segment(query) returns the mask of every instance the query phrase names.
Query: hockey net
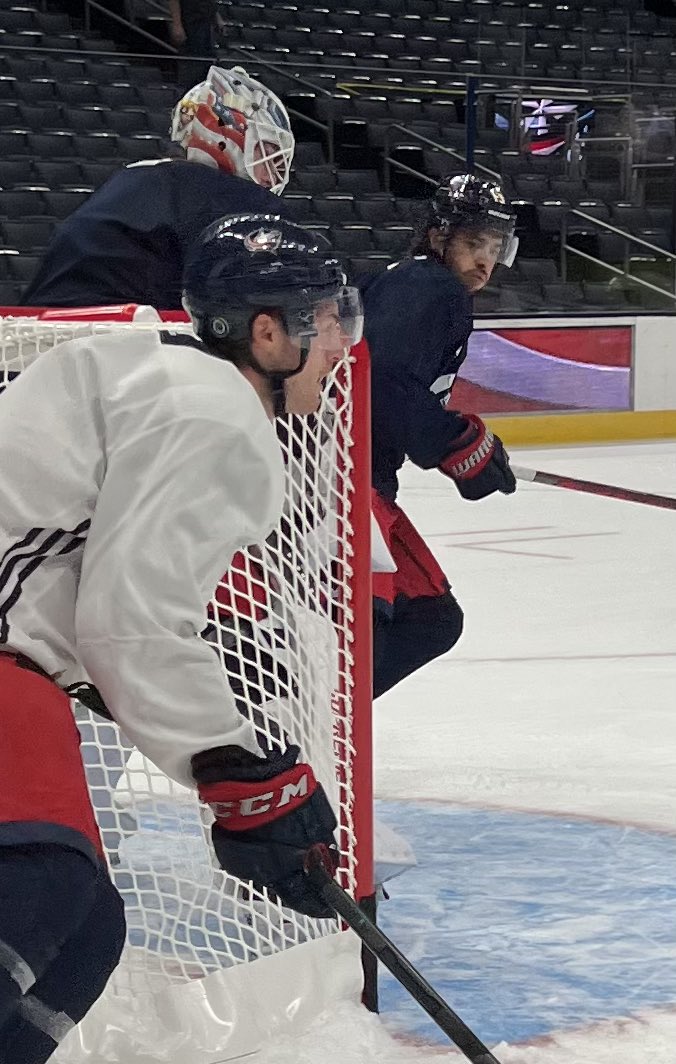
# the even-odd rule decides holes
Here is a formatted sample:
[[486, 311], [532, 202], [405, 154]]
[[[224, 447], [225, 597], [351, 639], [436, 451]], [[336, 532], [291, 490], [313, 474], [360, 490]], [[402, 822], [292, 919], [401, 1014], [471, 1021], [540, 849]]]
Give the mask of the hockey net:
[[[296, 971], [312, 972], [306, 987], [313, 996], [339, 959], [348, 936], [335, 921], [310, 919], [282, 908], [272, 897], [232, 878], [217, 867], [207, 838], [211, 815], [191, 791], [170, 780], [126, 740], [117, 727], [74, 704], [82, 739], [82, 755], [113, 878], [125, 902], [129, 937], [123, 959], [99, 1004], [57, 1052], [56, 1061], [211, 1063], [254, 1051], [271, 1031], [272, 1017], [260, 1022], [267, 1005], [285, 1027], [298, 1011], [303, 982]], [[325, 785], [339, 817], [340, 883], [357, 898], [372, 894], [369, 631], [370, 627], [368, 417], [368, 374], [363, 360], [352, 353], [337, 367], [325, 385], [317, 417], [280, 419], [277, 427], [286, 462], [286, 513], [273, 537], [237, 555], [210, 602], [203, 635], [219, 657], [242, 712], [250, 716], [264, 747], [296, 742]], [[32, 362], [60, 342], [116, 328], [128, 331], [130, 344], [139, 330], [166, 328], [189, 331], [188, 324], [161, 324], [133, 307], [95, 312], [77, 311], [69, 321], [10, 316], [0, 319], [0, 385], [6, 386]], [[319, 994], [311, 1012], [332, 998], [330, 984]]]

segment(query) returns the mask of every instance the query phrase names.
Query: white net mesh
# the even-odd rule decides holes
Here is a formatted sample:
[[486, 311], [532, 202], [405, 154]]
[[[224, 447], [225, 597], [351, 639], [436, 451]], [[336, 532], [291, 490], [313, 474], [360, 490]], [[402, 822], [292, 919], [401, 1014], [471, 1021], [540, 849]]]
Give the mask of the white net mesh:
[[[329, 793], [340, 822], [341, 881], [351, 892], [357, 890], [353, 721], [353, 476], [353, 362], [346, 358], [327, 382], [318, 416], [308, 419], [285, 418], [277, 426], [287, 462], [286, 514], [273, 537], [237, 556], [211, 602], [204, 635], [221, 659], [241, 711], [253, 719], [263, 747], [296, 742]], [[88, 780], [115, 882], [125, 901], [129, 939], [122, 963], [105, 994], [135, 1009], [154, 992], [339, 931], [335, 921], [315, 921], [281, 908], [274, 900], [216, 868], [208, 838], [211, 813], [197, 802], [194, 793], [175, 784], [127, 742], [117, 727], [75, 704]], [[161, 327], [156, 324], [45, 322], [30, 319], [0, 320], [0, 384], [6, 385], [32, 361], [59, 342], [113, 327], [131, 331]]]

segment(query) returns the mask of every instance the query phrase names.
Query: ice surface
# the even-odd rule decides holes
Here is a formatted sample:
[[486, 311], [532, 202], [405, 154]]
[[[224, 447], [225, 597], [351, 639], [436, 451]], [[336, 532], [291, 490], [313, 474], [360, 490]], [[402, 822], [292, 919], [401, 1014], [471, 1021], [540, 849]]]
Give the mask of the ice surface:
[[[378, 701], [375, 713], [377, 795], [386, 799], [417, 798], [582, 815], [676, 831], [676, 513], [543, 486], [521, 484], [514, 497], [494, 496], [476, 503], [463, 502], [444, 477], [406, 466], [401, 501], [443, 564], [465, 612], [465, 634], [456, 649], [395, 688]], [[659, 493], [676, 494], [676, 443], [522, 451], [517, 464]]]
[[[676, 1013], [654, 1011], [631, 1018], [605, 1022], [586, 1029], [554, 1035], [529, 1046], [490, 1046], [501, 1064], [649, 1064], [674, 1064], [676, 1040]], [[356, 1006], [343, 1006], [334, 1014], [319, 1017], [316, 1024], [300, 1039], [285, 1039], [256, 1058], [262, 1064], [410, 1064], [458, 1064], [466, 1059], [457, 1051], [432, 1049], [427, 1046], [395, 1040], [377, 1019]]]
[[[652, 871], [637, 858], [636, 835], [619, 832], [614, 857], [619, 878], [630, 886], [633, 868], [636, 894], [664, 874], [665, 904], [643, 914], [657, 922], [642, 951], [631, 927], [614, 942], [615, 977], [626, 966], [624, 986], [615, 988], [609, 971], [608, 995], [617, 999], [617, 1016], [604, 1023], [496, 1053], [501, 1060], [526, 1064], [673, 1064], [676, 1059], [676, 1018], [673, 1013], [648, 1010], [632, 1021], [624, 1019], [633, 962], [646, 965], [638, 980], [661, 980], [660, 951], [671, 967], [676, 953], [676, 922], [672, 919], [676, 822], [676, 519], [675, 513], [542, 486], [520, 485], [517, 495], [464, 503], [442, 477], [408, 466], [403, 473], [401, 502], [439, 558], [466, 613], [465, 635], [456, 649], [383, 697], [375, 707], [377, 795], [397, 802], [423, 798], [467, 809], [525, 810], [559, 816], [563, 837], [574, 820], [636, 825], [657, 831]], [[676, 495], [676, 443], [667, 441], [646, 444], [526, 450], [514, 455], [518, 464], [659, 493]], [[617, 915], [617, 896], [612, 889], [595, 898], [594, 918], [562, 924], [567, 963], [585, 968], [596, 944], [601, 957]], [[534, 939], [531, 969], [522, 939], [518, 958], [527, 994], [540, 992], [545, 940]], [[574, 863], [558, 885], [560, 897], [575, 907], [583, 897]], [[432, 887], [426, 910], [421, 912], [421, 932], [440, 919], [440, 893]], [[468, 875], [464, 842], [457, 853], [461, 875]], [[551, 1030], [556, 1030], [560, 1002], [552, 1001]], [[390, 1058], [384, 1045], [372, 1054], [385, 1064]], [[392, 1056], [392, 1061], [428, 1059], [413, 1051], [409, 1057]], [[515, 886], [521, 873], [515, 856]], [[659, 852], [660, 832], [668, 844]], [[406, 889], [406, 876], [395, 887]], [[594, 872], [591, 850], [588, 875]]]

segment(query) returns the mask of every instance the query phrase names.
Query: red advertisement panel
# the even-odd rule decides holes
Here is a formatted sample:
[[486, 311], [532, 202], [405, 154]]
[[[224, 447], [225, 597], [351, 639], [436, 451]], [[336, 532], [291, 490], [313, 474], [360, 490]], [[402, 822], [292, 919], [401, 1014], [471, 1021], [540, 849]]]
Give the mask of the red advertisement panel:
[[452, 405], [457, 408], [481, 414], [568, 410], [577, 411], [629, 410], [631, 406], [632, 327], [627, 325], [615, 326], [598, 326], [546, 327], [475, 331], [470, 339], [467, 358], [453, 390]]

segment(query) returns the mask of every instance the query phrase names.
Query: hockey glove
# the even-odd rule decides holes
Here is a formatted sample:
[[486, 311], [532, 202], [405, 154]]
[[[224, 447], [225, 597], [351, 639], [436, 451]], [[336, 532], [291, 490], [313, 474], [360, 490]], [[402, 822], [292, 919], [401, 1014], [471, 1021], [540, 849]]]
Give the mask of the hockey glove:
[[516, 491], [516, 481], [509, 464], [509, 457], [499, 437], [495, 436], [479, 417], [472, 415], [467, 415], [468, 427], [454, 442], [454, 448], [442, 462], [439, 467], [440, 471], [454, 480], [462, 497], [469, 500], [477, 500], [498, 491], [508, 495]]
[[252, 881], [257, 888], [267, 887], [283, 905], [312, 917], [327, 918], [336, 915], [315, 893], [304, 874], [303, 863], [307, 848], [321, 842], [327, 847], [336, 868], [338, 861], [338, 849], [333, 833], [338, 824], [323, 789], [307, 764], [297, 763], [299, 748], [290, 745], [284, 753], [276, 751], [267, 757], [258, 757], [238, 747], [229, 746], [207, 751], [192, 758], [192, 768], [201, 799], [211, 806], [216, 818], [212, 828], [212, 839], [216, 855], [222, 868], [240, 879]]

